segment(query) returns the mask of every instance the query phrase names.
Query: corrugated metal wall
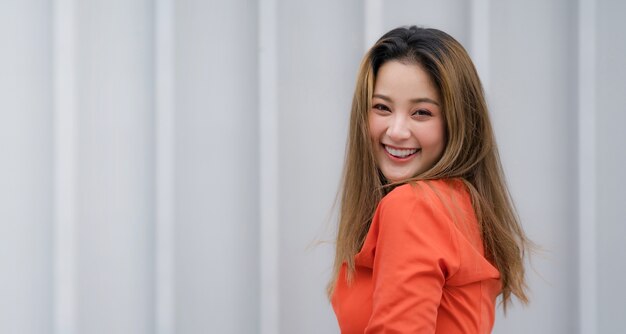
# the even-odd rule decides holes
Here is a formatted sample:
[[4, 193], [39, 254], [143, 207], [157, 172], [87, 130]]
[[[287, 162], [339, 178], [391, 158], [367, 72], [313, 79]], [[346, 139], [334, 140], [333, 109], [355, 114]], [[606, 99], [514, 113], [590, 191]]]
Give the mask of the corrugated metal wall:
[[358, 64], [366, 48], [384, 32], [399, 25], [414, 24], [441, 28], [456, 37], [469, 50], [483, 79], [509, 184], [529, 236], [544, 248], [529, 268], [532, 301], [528, 309], [517, 305], [496, 320], [495, 333], [610, 333], [625, 328], [626, 295], [618, 289], [626, 266], [619, 256], [624, 253], [626, 183], [620, 174], [626, 161], [624, 104], [626, 45], [623, 2], [607, 0], [496, 1], [484, 0], [251, 1], [95, 0], [21, 1], [0, 2], [0, 271], [0, 333], [338, 333], [334, 316], [324, 294], [332, 259], [333, 204], [341, 171], [349, 108]]

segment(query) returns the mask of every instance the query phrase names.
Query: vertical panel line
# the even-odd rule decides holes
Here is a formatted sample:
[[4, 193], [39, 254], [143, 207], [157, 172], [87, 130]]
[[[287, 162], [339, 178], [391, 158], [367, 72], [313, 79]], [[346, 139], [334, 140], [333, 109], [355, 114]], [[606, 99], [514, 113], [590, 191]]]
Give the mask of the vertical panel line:
[[259, 0], [259, 77], [259, 120], [260, 184], [259, 188], [260, 232], [260, 284], [259, 289], [260, 334], [275, 334], [279, 333], [280, 312], [279, 305], [280, 298], [279, 281], [279, 201], [278, 187], [279, 183], [278, 121], [277, 64], [277, 28], [278, 16], [276, 0]]
[[490, 11], [489, 0], [472, 0], [471, 5], [471, 47], [470, 51], [472, 58], [480, 77], [485, 93], [488, 95], [489, 91], [490, 75]]
[[76, 332], [76, 259], [76, 199], [77, 133], [75, 51], [76, 42], [75, 37], [75, 4], [73, 0], [56, 0], [53, 4], [53, 50], [54, 142], [54, 254], [54, 298], [54, 332], [60, 334], [71, 334]]
[[172, 0], [158, 0], [156, 4], [155, 19], [155, 77], [156, 139], [156, 169], [155, 173], [156, 203], [155, 267], [156, 271], [155, 280], [155, 301], [156, 331], [160, 334], [170, 334], [175, 332], [174, 281], [174, 168], [174, 102], [173, 21], [174, 9]]
[[366, 0], [364, 8], [364, 37], [365, 35], [364, 44], [364, 50], [368, 50], [381, 36], [383, 32], [383, 12], [384, 8], [383, 4], [383, 0]]
[[596, 36], [595, 25], [596, 27], [596, 0], [580, 0], [578, 10], [578, 70], [579, 74], [578, 81], [578, 131], [579, 135], [578, 142], [579, 153], [578, 157], [579, 171], [578, 179], [579, 191], [578, 197], [579, 219], [579, 305], [580, 333], [597, 333], [597, 278], [596, 231], [595, 227], [596, 213], [596, 165], [596, 157], [595, 153], [596, 141], [596, 97], [595, 92], [596, 82], [595, 78], [596, 72]]

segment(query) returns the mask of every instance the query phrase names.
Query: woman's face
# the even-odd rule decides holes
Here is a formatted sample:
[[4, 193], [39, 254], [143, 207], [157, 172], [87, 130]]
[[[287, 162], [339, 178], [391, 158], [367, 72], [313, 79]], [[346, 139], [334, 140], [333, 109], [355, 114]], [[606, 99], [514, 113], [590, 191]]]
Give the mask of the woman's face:
[[376, 79], [372, 101], [372, 108], [369, 112], [369, 130], [377, 165], [387, 180], [394, 182], [413, 177], [425, 171], [434, 165], [440, 157], [445, 147], [445, 135], [444, 124], [439, 93], [426, 72], [418, 64], [407, 64], [396, 61], [388, 61], [379, 68]]

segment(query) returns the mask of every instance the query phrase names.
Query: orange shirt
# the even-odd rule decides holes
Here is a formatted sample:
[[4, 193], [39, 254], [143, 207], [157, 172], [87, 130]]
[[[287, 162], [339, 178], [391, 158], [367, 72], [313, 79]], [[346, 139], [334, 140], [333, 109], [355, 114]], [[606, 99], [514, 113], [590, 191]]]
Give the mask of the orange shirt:
[[342, 334], [363, 333], [490, 333], [494, 323], [495, 301], [501, 287], [499, 271], [484, 257], [483, 245], [469, 194], [464, 184], [458, 180], [438, 180], [434, 181], [421, 181], [416, 184], [399, 186], [384, 197], [378, 206], [362, 249], [355, 257], [356, 273], [349, 285], [346, 280], [346, 263], [342, 266], [331, 300]]

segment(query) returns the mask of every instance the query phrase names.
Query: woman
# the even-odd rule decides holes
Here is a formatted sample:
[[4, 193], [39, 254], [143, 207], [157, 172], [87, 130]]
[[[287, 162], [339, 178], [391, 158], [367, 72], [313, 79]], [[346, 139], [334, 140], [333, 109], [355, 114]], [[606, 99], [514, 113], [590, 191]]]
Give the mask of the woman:
[[395, 29], [382, 36], [366, 55], [360, 67], [351, 113], [349, 134], [343, 179], [334, 271], [329, 287], [329, 293], [342, 333], [489, 333], [493, 327], [496, 297], [501, 294], [504, 310], [510, 304], [512, 295], [527, 304], [524, 270], [524, 252], [530, 243], [521, 228], [506, 186], [480, 81], [469, 56], [458, 42], [441, 30], [412, 27]]

